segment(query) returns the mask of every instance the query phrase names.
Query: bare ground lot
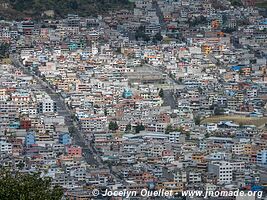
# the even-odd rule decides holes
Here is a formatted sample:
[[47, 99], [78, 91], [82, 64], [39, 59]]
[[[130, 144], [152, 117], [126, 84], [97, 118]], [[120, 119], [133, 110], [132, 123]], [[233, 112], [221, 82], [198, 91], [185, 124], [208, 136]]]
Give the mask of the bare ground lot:
[[254, 117], [248, 117], [240, 115], [235, 115], [231, 116], [227, 115], [224, 115], [220, 116], [213, 116], [205, 119], [201, 121], [201, 124], [210, 123], [216, 123], [222, 121], [232, 121], [240, 125], [254, 125], [258, 127], [264, 126], [265, 123], [267, 123], [267, 117], [262, 117], [258, 118]]

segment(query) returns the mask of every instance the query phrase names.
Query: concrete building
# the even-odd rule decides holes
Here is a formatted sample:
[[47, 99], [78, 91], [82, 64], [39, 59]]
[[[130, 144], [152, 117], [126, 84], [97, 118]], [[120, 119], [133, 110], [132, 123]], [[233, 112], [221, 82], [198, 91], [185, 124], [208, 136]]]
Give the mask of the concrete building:
[[208, 166], [208, 172], [212, 173], [213, 174], [217, 177], [217, 182], [220, 184], [228, 184], [232, 182], [233, 177], [233, 168], [231, 163], [226, 161], [213, 161], [215, 162], [211, 162]]

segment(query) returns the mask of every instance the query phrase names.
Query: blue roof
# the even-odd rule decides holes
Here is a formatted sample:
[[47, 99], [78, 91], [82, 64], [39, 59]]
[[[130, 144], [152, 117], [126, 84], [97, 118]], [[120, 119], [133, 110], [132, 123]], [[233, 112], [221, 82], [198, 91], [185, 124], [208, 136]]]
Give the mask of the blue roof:
[[252, 186], [251, 190], [254, 191], [261, 191], [265, 188], [262, 186], [255, 185], [253, 186]]
[[226, 90], [226, 93], [231, 96], [234, 96], [236, 92], [232, 90]]
[[243, 67], [238, 65], [236, 66], [232, 66], [231, 69], [235, 71], [238, 71]]
[[265, 21], [260, 22], [260, 24], [267, 25], [267, 19], [263, 20]]

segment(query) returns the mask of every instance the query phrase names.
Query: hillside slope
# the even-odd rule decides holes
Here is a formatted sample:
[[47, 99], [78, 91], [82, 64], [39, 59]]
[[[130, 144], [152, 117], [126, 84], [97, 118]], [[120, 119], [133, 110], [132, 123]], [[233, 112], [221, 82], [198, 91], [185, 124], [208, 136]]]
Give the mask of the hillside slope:
[[[256, 6], [260, 8], [267, 8], [267, 0], [256, 0]], [[233, 4], [231, 5], [236, 5], [237, 6], [242, 5], [242, 0], [228, 0]]]
[[22, 0], [0, 0], [0, 17], [3, 18], [13, 18], [13, 19], [25, 17], [30, 17], [39, 18], [43, 15], [44, 11], [50, 10], [54, 11], [56, 17], [64, 17], [69, 13], [73, 13], [78, 14], [82, 16], [96, 15], [100, 13], [106, 13], [107, 11], [128, 8], [132, 8], [133, 5], [127, 0]]

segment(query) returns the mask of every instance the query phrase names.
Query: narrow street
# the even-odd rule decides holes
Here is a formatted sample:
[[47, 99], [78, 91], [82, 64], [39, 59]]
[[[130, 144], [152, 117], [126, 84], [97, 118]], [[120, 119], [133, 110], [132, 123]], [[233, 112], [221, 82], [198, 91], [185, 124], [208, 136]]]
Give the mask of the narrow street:
[[39, 77], [30, 72], [27, 68], [25, 68], [19, 60], [17, 56], [18, 55], [11, 55], [10, 58], [15, 67], [21, 69], [24, 73], [33, 77], [39, 85], [41, 89], [47, 93], [51, 98], [53, 100], [57, 103], [58, 114], [65, 117], [65, 123], [68, 128], [72, 127], [72, 135], [74, 142], [74, 144], [81, 146], [83, 149], [84, 157], [87, 163], [91, 164], [92, 165], [102, 165], [102, 162], [99, 161], [102, 159], [97, 159], [97, 154], [93, 151], [91, 146], [86, 144], [84, 139], [77, 127], [77, 123], [71, 119], [72, 114], [70, 110], [67, 107], [62, 97], [57, 93], [44, 81]]
[[175, 99], [171, 90], [164, 90], [163, 92], [163, 96], [164, 104], [162, 105], [166, 106], [170, 106], [173, 110], [174, 109], [177, 107], [177, 103]]
[[166, 28], [166, 23], [165, 23], [163, 14], [159, 6], [157, 1], [154, 0], [152, 6], [152, 8], [156, 10], [156, 13], [159, 18], [159, 22], [161, 26], [161, 30], [165, 30]]

